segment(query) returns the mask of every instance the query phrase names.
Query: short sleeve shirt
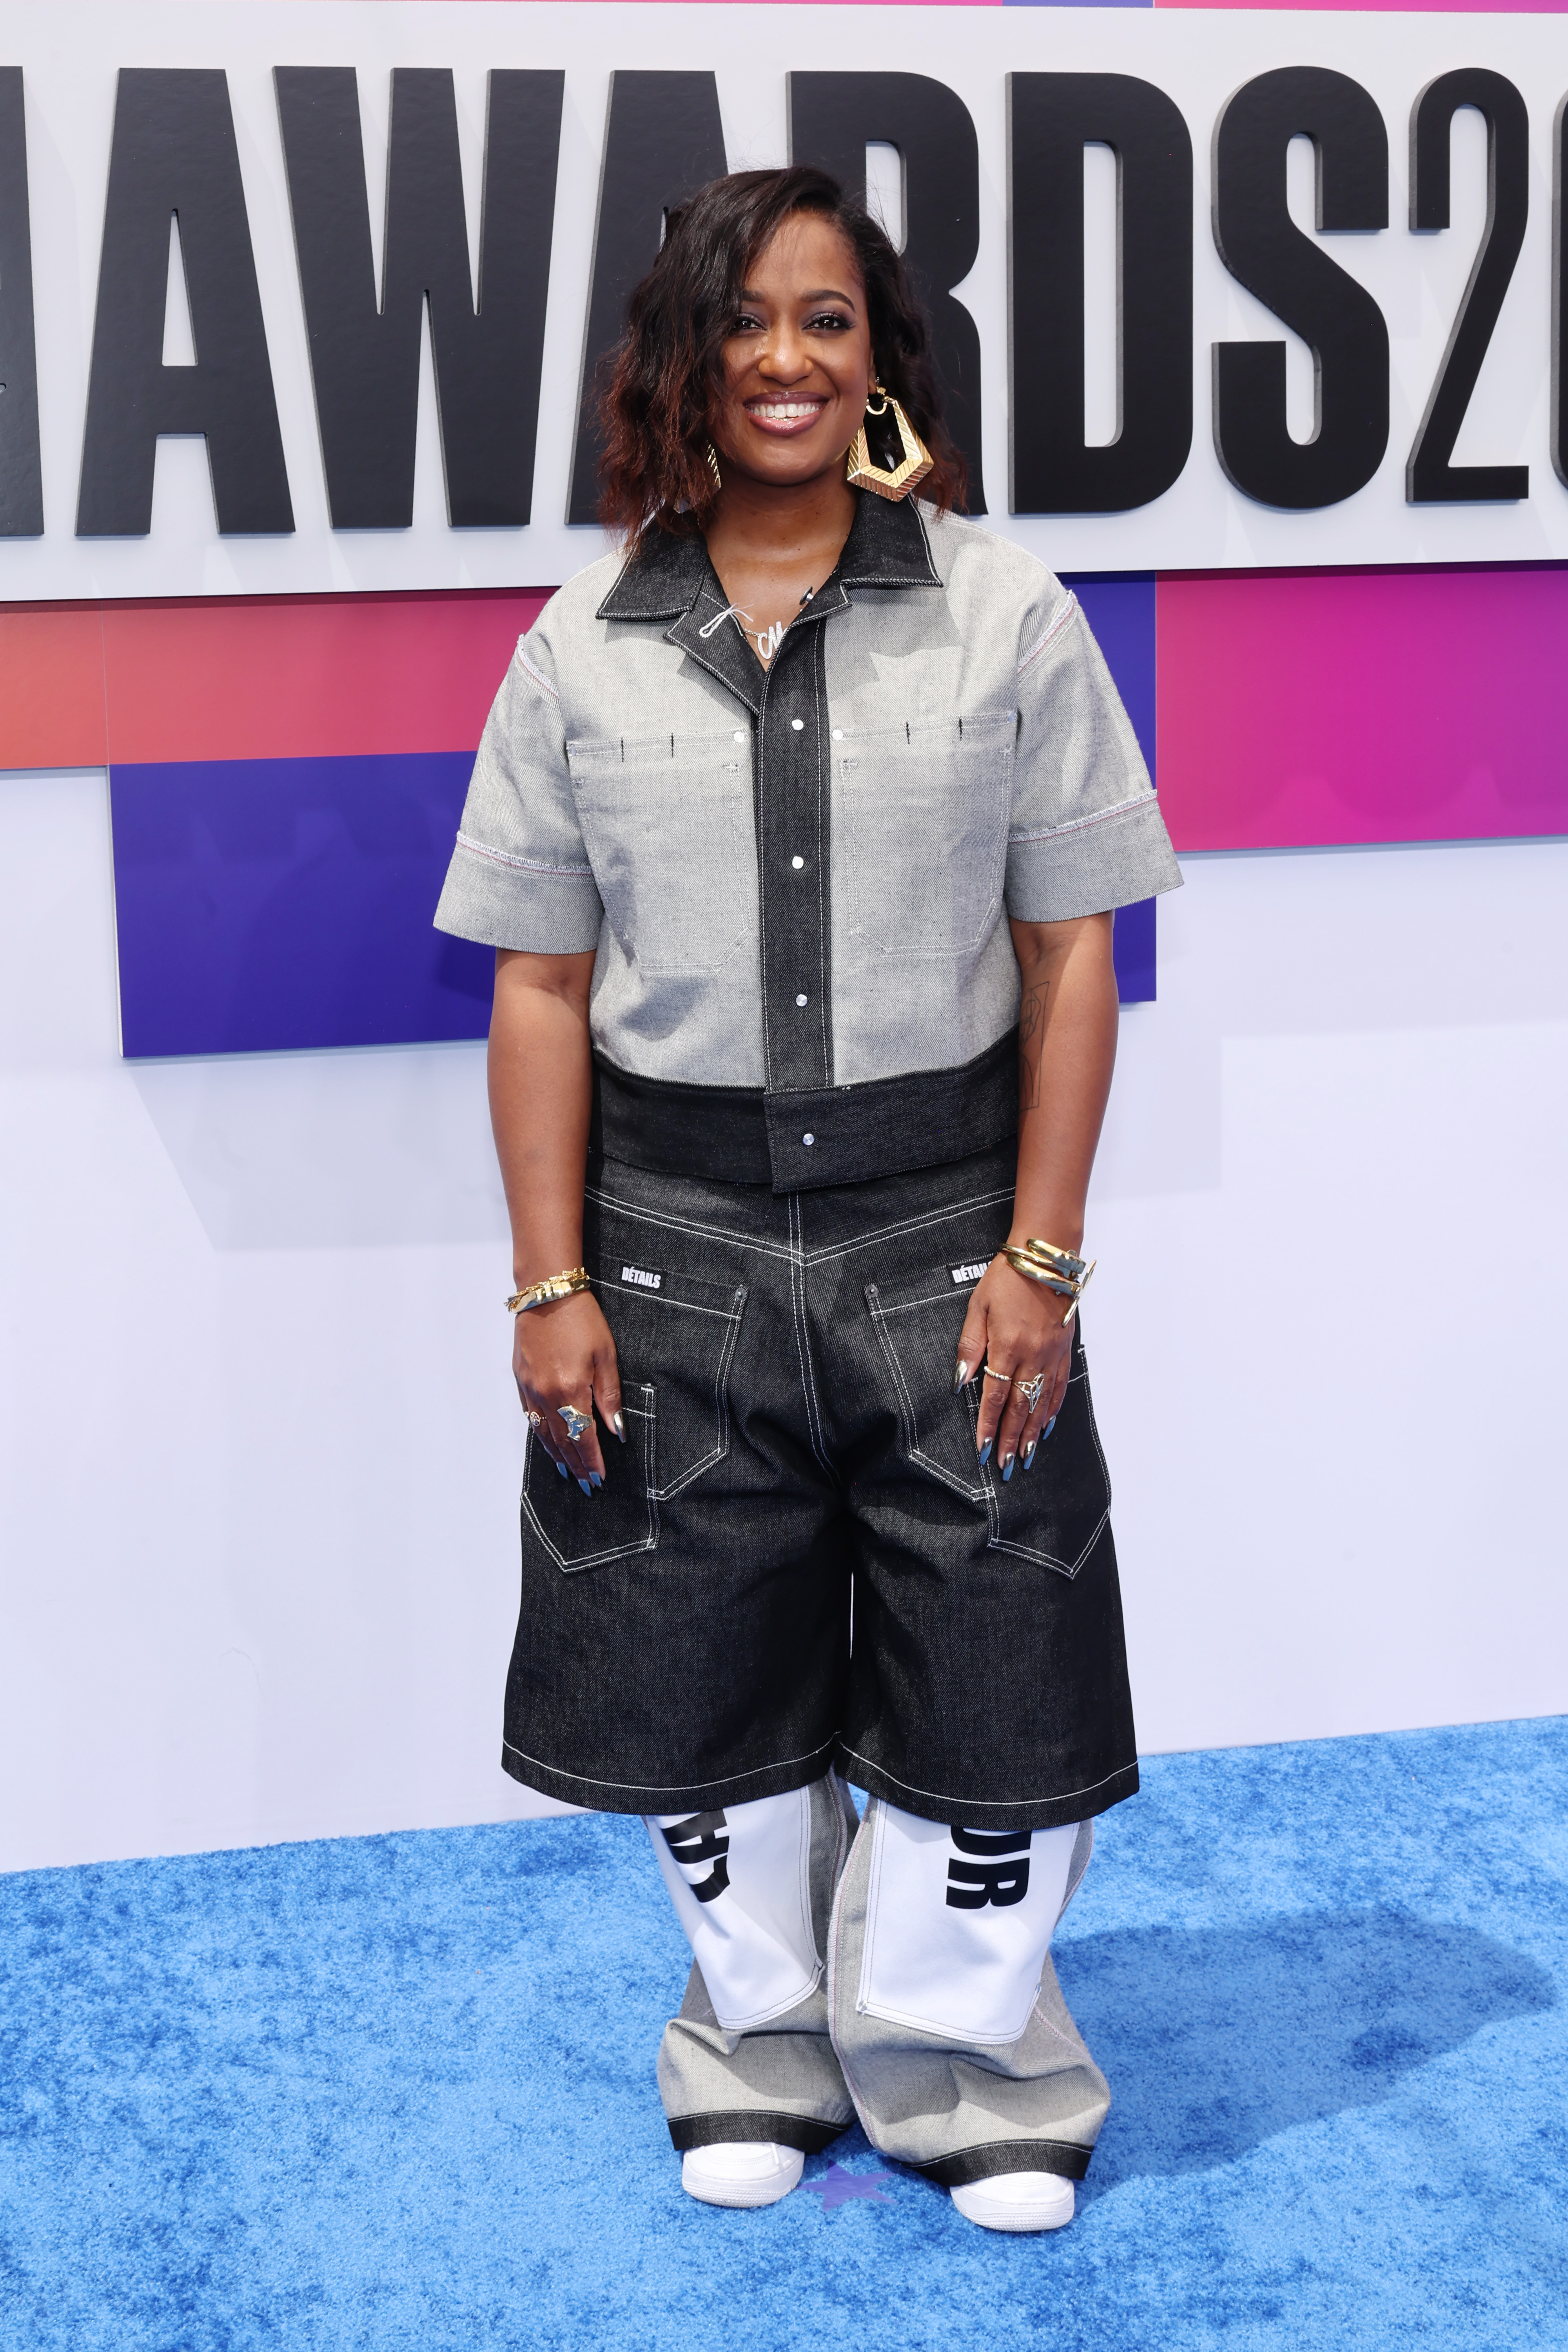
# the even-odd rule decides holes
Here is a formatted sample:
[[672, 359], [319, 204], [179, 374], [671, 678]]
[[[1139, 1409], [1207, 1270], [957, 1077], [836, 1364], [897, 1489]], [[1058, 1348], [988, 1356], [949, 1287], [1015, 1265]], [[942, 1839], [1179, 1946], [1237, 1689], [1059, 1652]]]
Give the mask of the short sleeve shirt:
[[487, 723], [436, 922], [443, 930], [500, 947], [554, 954], [595, 951], [590, 1024], [596, 1052], [637, 1078], [781, 1091], [839, 1087], [970, 1063], [1016, 1023], [1020, 982], [1005, 918], [1045, 923], [1101, 912], [1177, 886], [1181, 877], [1131, 727], [1076, 598], [1029, 553], [969, 522], [863, 494], [836, 573], [794, 621], [765, 673], [729, 609], [701, 541], [655, 533], [633, 559], [593, 564], [553, 596], [518, 648]]

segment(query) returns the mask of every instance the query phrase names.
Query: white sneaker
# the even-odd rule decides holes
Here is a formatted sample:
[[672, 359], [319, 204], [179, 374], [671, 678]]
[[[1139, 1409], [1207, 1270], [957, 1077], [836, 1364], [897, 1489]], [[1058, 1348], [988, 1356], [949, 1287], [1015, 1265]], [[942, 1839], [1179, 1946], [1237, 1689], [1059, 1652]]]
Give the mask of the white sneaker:
[[1073, 2221], [1075, 2210], [1075, 2191], [1072, 2180], [1053, 2173], [1016, 2172], [994, 2176], [951, 2190], [952, 2201], [964, 2218], [988, 2230], [1014, 2232], [1037, 2232], [1061, 2228]]
[[772, 2143], [724, 2142], [687, 2151], [682, 2161], [682, 2185], [687, 2193], [702, 2201], [728, 2208], [759, 2208], [777, 2201], [796, 2188], [804, 2170], [803, 2152]]

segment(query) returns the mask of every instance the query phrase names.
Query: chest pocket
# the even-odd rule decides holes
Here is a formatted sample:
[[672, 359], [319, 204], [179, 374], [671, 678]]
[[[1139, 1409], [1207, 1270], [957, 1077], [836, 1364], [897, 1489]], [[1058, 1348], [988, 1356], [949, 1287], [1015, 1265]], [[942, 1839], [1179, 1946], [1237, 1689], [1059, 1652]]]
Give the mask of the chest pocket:
[[731, 734], [696, 737], [676, 733], [567, 743], [567, 753], [579, 822], [606, 918], [624, 951], [647, 973], [701, 975], [718, 972], [758, 937], [758, 915], [750, 742], [736, 743]]
[[837, 762], [837, 782], [849, 842], [851, 933], [880, 954], [903, 959], [961, 959], [975, 954], [990, 936], [1001, 910], [1012, 791], [1015, 716], [1010, 712], [854, 732]]

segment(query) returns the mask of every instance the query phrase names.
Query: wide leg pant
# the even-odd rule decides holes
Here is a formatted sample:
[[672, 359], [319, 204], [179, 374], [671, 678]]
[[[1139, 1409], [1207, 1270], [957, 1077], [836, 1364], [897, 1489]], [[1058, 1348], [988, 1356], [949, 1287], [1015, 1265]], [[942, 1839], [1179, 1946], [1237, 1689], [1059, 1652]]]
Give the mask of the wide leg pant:
[[817, 2151], [858, 2117], [875, 2147], [948, 2187], [1026, 2169], [1082, 2178], [1109, 2105], [1109, 2089], [1068, 2013], [1049, 1959], [1049, 1937], [1086, 1870], [1093, 1844], [1090, 1822], [1032, 1831], [936, 1823], [873, 1797], [860, 1822], [844, 1782], [832, 1772], [799, 1790], [698, 1814], [647, 1818], [655, 1853], [694, 1952], [682, 2009], [666, 2029], [658, 2062], [660, 2089], [676, 2148], [756, 2139]]

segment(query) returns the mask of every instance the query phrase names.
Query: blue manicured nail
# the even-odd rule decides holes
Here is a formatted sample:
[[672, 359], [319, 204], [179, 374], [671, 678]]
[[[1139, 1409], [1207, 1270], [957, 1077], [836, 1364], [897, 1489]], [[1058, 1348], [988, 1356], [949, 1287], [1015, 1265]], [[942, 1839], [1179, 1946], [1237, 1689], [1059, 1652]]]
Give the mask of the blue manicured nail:
[[568, 1477], [569, 1474], [563, 1463], [557, 1461], [555, 1465], [561, 1477], [564, 1479]]
[[603, 1478], [600, 1473], [589, 1473], [591, 1486], [596, 1491], [603, 1484]]
[[981, 1449], [979, 1455], [979, 1462], [981, 1466], [984, 1466], [988, 1461], [992, 1451], [992, 1441], [986, 1440]]
[[591, 1497], [594, 1490], [588, 1479], [580, 1477], [577, 1482], [584, 1495]]
[[1005, 1484], [1009, 1482], [1015, 1466], [1016, 1458], [1014, 1454], [1010, 1453], [1003, 1458], [1003, 1480]]
[[1053, 1415], [1051, 1419], [1046, 1425], [1041, 1433], [1042, 1442], [1049, 1437], [1057, 1423], [1058, 1416]]

